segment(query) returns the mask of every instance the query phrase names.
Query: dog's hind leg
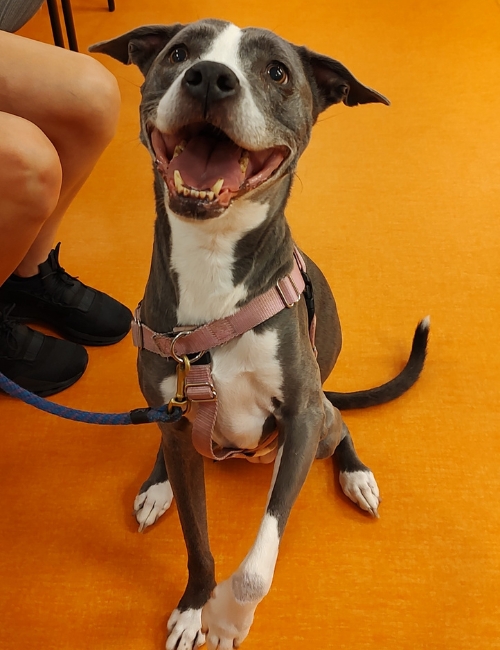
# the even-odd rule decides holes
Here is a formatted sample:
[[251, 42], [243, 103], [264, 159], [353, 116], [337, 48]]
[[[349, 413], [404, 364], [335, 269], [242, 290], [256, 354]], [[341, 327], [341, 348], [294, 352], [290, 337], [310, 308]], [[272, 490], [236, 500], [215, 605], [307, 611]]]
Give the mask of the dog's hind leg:
[[362, 509], [368, 512], [373, 516], [378, 517], [378, 508], [380, 501], [379, 490], [373, 474], [369, 468], [361, 462], [354, 447], [351, 435], [342, 418], [340, 411], [335, 407], [324, 396], [323, 403], [325, 414], [325, 433], [318, 445], [316, 453], [316, 459], [325, 459], [333, 455], [339, 469], [339, 481], [345, 494]]
[[379, 490], [374, 476], [370, 469], [361, 462], [354, 447], [351, 435], [346, 425], [342, 421], [342, 438], [335, 450], [334, 457], [339, 469], [339, 479], [343, 492], [355, 503], [362, 509], [366, 511], [375, 517], [378, 517], [378, 507], [380, 503], [380, 499]]
[[134, 510], [135, 516], [139, 525], [139, 533], [156, 522], [159, 517], [163, 515], [170, 506], [173, 499], [173, 494], [167, 474], [162, 446], [160, 446], [153, 469], [149, 477], [142, 485], [134, 501]]
[[339, 410], [330, 403], [324, 395], [323, 397], [323, 404], [325, 415], [324, 433], [318, 445], [316, 455], [316, 459], [325, 459], [331, 457], [334, 453], [342, 438], [343, 434], [343, 421]]

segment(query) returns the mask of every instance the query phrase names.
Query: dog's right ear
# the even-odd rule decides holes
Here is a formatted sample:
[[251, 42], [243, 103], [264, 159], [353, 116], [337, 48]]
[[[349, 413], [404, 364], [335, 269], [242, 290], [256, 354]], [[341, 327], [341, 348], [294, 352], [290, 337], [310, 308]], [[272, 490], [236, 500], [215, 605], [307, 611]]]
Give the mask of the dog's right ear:
[[147, 25], [139, 27], [116, 38], [94, 44], [88, 48], [90, 52], [97, 52], [106, 54], [127, 65], [132, 63], [138, 66], [142, 73], [146, 76], [155, 58], [167, 44], [185, 25], [179, 24], [169, 25]]

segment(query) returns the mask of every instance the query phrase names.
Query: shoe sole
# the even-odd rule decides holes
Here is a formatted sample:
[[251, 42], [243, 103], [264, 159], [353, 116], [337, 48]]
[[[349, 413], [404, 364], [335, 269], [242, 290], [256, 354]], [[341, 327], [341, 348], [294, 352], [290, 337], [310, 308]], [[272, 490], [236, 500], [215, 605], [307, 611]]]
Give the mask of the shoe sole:
[[25, 324], [29, 323], [43, 326], [47, 326], [51, 328], [65, 339], [69, 341], [83, 345], [98, 347], [111, 345], [117, 343], [125, 338], [129, 332], [130, 328], [125, 332], [117, 336], [111, 337], [102, 337], [83, 334], [70, 328], [63, 328], [47, 320], [43, 320], [35, 317], [31, 318], [28, 316], [19, 316], [15, 315], [16, 320]]
[[[46, 382], [38, 382], [31, 380], [31, 387], [24, 389], [40, 397], [45, 398], [63, 391], [71, 386], [79, 380], [83, 375], [86, 368], [84, 368], [79, 374], [63, 382], [56, 384], [46, 385]], [[1, 388], [0, 392], [7, 394]], [[11, 380], [16, 384], [15, 380]], [[40, 385], [44, 383], [44, 386]]]
[[57, 332], [62, 335], [65, 339], [78, 344], [98, 347], [110, 345], [117, 343], [125, 338], [131, 329], [118, 336], [112, 337], [95, 337], [91, 335], [82, 335], [82, 333], [69, 329], [64, 329], [58, 328], [54, 325], [52, 325]]

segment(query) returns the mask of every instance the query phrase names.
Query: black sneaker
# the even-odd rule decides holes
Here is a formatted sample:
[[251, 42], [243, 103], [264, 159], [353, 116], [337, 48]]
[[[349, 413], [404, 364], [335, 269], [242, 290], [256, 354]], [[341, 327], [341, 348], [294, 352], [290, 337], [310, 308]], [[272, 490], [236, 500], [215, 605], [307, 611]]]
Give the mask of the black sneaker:
[[22, 387], [43, 397], [55, 394], [74, 384], [84, 374], [88, 361], [88, 355], [84, 347], [70, 342], [45, 335], [22, 324], [11, 317], [15, 305], [0, 310], [0, 371], [7, 377]]
[[89, 287], [67, 273], [60, 265], [58, 260], [60, 243], [50, 253], [47, 261], [39, 265], [39, 273], [29, 278], [23, 278], [11, 275], [0, 288], [0, 303], [16, 305], [12, 314], [15, 318], [40, 322], [51, 326], [67, 339], [76, 343], [99, 346], [113, 344], [124, 338], [130, 329], [132, 314], [128, 308], [106, 294]]

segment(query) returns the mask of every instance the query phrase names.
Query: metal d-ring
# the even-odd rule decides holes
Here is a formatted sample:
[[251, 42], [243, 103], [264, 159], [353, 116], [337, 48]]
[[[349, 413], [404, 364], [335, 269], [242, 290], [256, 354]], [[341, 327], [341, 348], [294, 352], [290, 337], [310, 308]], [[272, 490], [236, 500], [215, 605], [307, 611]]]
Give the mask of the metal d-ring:
[[[177, 334], [173, 339], [171, 343], [170, 356], [178, 363], [183, 363], [184, 361], [183, 357], [178, 356], [175, 351], [175, 345], [178, 339], [184, 336], [191, 334], [192, 333], [191, 329], [186, 331], [182, 331]], [[189, 359], [190, 363], [194, 363], [200, 359], [204, 355], [206, 351], [201, 351], [193, 358]]]

